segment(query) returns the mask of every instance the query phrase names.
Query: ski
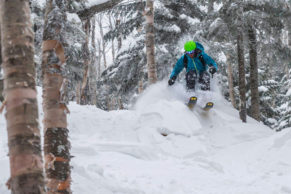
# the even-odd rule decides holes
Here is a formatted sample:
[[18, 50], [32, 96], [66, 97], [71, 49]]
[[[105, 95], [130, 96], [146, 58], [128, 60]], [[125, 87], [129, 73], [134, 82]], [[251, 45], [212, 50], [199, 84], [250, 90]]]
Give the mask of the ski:
[[207, 102], [205, 106], [202, 108], [204, 111], [209, 111], [212, 107], [213, 109], [214, 103], [213, 102]]
[[189, 102], [188, 100], [187, 106], [192, 110], [196, 104], [197, 102], [197, 97], [193, 96], [191, 98], [190, 96]]

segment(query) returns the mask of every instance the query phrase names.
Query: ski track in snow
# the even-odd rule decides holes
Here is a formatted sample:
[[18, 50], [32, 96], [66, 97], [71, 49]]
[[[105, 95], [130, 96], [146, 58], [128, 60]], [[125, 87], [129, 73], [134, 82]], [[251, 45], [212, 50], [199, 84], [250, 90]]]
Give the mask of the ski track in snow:
[[[208, 112], [203, 112], [200, 108], [203, 104], [203, 93], [188, 94], [180, 82], [169, 88], [165, 80], [152, 86], [144, 92], [132, 110], [123, 110], [106, 112], [91, 106], [80, 106], [71, 102], [69, 108], [71, 112], [68, 119], [72, 148], [71, 153], [74, 157], [71, 162], [72, 168], [72, 188], [75, 193], [84, 194], [204, 194], [291, 194], [290, 182], [291, 178], [291, 157], [289, 153], [291, 148], [291, 133], [290, 128], [276, 134], [265, 126], [248, 117], [247, 123], [243, 123], [239, 120], [238, 112], [216, 91], [206, 94], [214, 104], [214, 108]], [[5, 185], [9, 177], [9, 167], [6, 126], [3, 114], [0, 120], [0, 194], [10, 194]], [[185, 105], [191, 95], [198, 96], [198, 103], [192, 112]], [[41, 94], [39, 94], [39, 104], [41, 104]]]

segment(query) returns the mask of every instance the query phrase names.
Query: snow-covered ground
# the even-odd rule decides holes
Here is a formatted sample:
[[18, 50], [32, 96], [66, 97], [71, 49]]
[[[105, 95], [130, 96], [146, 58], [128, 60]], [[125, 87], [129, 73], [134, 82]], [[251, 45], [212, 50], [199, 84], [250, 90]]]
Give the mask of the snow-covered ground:
[[[72, 190], [78, 194], [286, 194], [291, 193], [290, 183], [291, 179], [291, 128], [275, 133], [265, 126], [249, 118], [247, 123], [242, 123], [238, 117], [238, 112], [216, 92], [209, 93], [215, 104], [214, 108], [206, 114], [198, 107], [205, 102], [200, 101], [193, 112], [184, 105], [190, 94], [185, 92], [182, 84], [176, 84], [172, 87], [168, 87], [165, 80], [147, 89], [132, 110], [125, 110], [106, 112], [91, 106], [81, 106], [71, 102], [69, 108], [71, 112], [68, 118], [73, 159], [71, 163], [73, 167], [72, 176], [73, 181]], [[4, 114], [0, 119], [0, 194], [8, 194], [5, 184], [9, 177], [9, 167], [6, 128]], [[201, 99], [201, 94], [196, 94]]]

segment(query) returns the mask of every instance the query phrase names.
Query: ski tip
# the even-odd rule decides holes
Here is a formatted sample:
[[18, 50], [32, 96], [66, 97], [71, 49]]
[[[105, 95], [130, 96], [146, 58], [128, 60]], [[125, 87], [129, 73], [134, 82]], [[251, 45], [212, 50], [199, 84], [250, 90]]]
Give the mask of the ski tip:
[[207, 102], [204, 108], [202, 109], [206, 111], [207, 111], [211, 109], [212, 107], [213, 109], [214, 103], [212, 102]]
[[197, 97], [193, 96], [191, 98], [190, 96], [190, 101], [196, 101], [197, 99]]

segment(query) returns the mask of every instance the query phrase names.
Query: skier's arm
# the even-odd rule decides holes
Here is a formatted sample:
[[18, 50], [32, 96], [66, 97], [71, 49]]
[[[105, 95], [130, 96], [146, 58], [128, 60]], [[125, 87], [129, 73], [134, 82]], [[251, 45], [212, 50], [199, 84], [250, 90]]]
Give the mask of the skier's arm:
[[206, 64], [210, 67], [213, 66], [214, 68], [215, 66], [216, 72], [218, 68], [216, 62], [209, 56], [205, 53], [203, 53], [203, 59], [204, 59]]
[[175, 65], [173, 70], [170, 76], [170, 79], [174, 77], [174, 76], [177, 77], [179, 73], [183, 70], [184, 66], [183, 60], [184, 56], [182, 56], [177, 62]]

